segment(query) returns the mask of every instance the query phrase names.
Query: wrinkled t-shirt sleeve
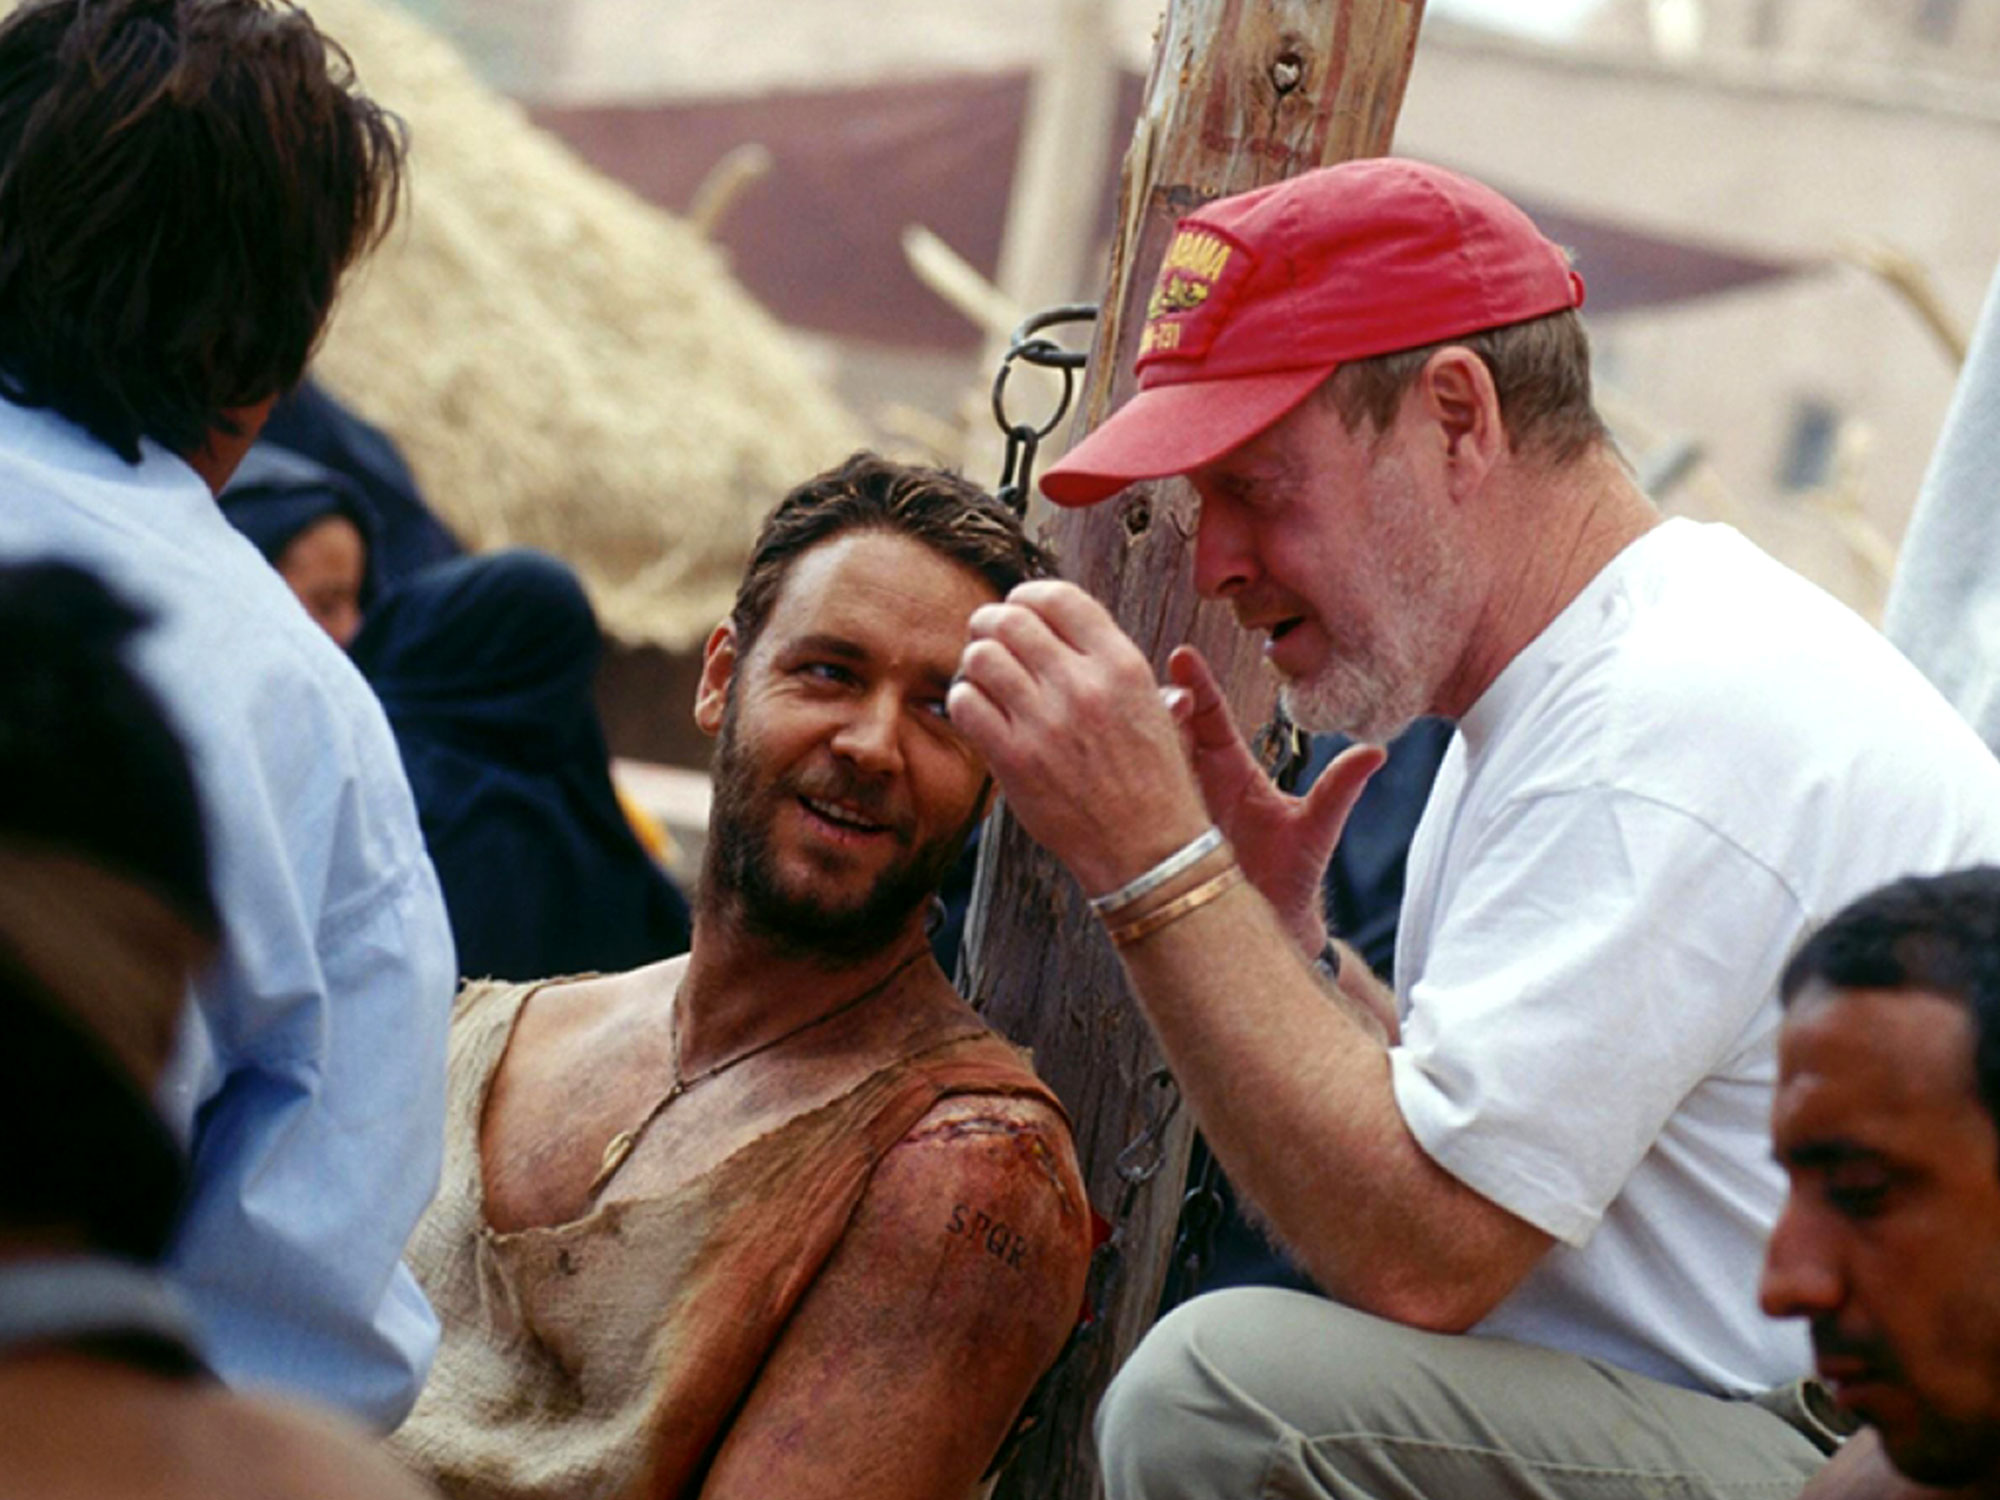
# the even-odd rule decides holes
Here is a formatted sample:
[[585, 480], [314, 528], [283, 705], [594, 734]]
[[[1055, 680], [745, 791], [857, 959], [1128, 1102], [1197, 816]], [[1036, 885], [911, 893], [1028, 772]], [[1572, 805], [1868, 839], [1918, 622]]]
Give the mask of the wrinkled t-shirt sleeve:
[[1395, 1096], [1407, 1124], [1426, 1152], [1468, 1186], [1565, 1243], [1581, 1246], [1681, 1101], [1706, 1075], [1730, 1065], [1773, 990], [1801, 915], [1792, 893], [1776, 874], [1688, 814], [1624, 792], [1590, 787], [1522, 799], [1495, 818], [1472, 848], [1421, 975], [1407, 996], [1401, 1045], [1391, 1051]]

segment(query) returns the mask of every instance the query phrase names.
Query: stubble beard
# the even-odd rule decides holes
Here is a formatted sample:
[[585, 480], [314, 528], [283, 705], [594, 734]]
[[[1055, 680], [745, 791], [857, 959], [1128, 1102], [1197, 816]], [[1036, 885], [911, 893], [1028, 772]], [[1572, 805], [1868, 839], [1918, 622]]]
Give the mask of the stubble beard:
[[1878, 1427], [1886, 1451], [1894, 1467], [1907, 1478], [1927, 1486], [1952, 1489], [2000, 1474], [2000, 1426], [1990, 1421], [1968, 1421], [1951, 1418], [1925, 1407], [1914, 1424], [1892, 1430]]
[[[726, 707], [712, 768], [713, 792], [707, 847], [703, 859], [702, 902], [730, 909], [746, 930], [789, 955], [816, 955], [846, 963], [884, 951], [910, 928], [913, 917], [937, 891], [979, 820], [979, 805], [955, 833], [908, 847], [880, 871], [865, 893], [847, 902], [833, 901], [782, 874], [774, 832], [779, 809], [800, 794], [789, 778], [761, 779], [738, 733], [733, 699]], [[869, 799], [856, 788], [816, 788], [817, 795], [839, 797], [849, 791], [864, 806]]]
[[[1907, 1420], [1898, 1420], [1896, 1412], [1861, 1413], [1865, 1422], [1876, 1427], [1891, 1463], [1904, 1477], [1926, 1486], [1955, 1489], [2000, 1474], [2000, 1414], [1993, 1411], [1990, 1391], [1983, 1411], [1965, 1411], [1962, 1396], [1955, 1411], [1943, 1408], [1935, 1397], [1912, 1380], [1893, 1342], [1874, 1335], [1843, 1333], [1835, 1316], [1814, 1319], [1812, 1337], [1817, 1356], [1857, 1356], [1867, 1361], [1877, 1383], [1901, 1393], [1910, 1410]], [[1951, 1352], [1959, 1369], [1974, 1369], [1990, 1363], [1991, 1323], [1982, 1304], [1965, 1307], [1956, 1322], [1966, 1341]]]
[[1329, 632], [1334, 654], [1311, 676], [1284, 682], [1279, 699], [1294, 723], [1312, 732], [1339, 732], [1370, 743], [1386, 743], [1403, 733], [1417, 717], [1436, 711], [1435, 699], [1444, 676], [1462, 645], [1458, 631], [1469, 571], [1466, 560], [1443, 544], [1418, 518], [1407, 478], [1393, 471], [1374, 480], [1380, 487], [1373, 510], [1384, 536], [1381, 584], [1384, 596], [1402, 602], [1397, 614], [1360, 625], [1343, 639]]

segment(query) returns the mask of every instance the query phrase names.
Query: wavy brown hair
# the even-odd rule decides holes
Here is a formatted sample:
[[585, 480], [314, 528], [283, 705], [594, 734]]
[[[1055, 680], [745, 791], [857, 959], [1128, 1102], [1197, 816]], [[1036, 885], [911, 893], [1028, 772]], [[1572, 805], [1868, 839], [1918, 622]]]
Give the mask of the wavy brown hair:
[[868, 529], [905, 535], [984, 578], [1002, 598], [1016, 583], [1054, 574], [1053, 558], [1026, 535], [1021, 522], [1009, 508], [972, 482], [946, 470], [894, 462], [866, 451], [792, 489], [764, 521], [731, 613], [739, 655], [746, 655], [763, 627], [792, 563], [812, 547], [847, 532]]
[[283, 393], [298, 381], [329, 314], [342, 273], [389, 230], [401, 196], [405, 133], [399, 120], [359, 93], [347, 55], [284, 0], [31, 0], [0, 24], [0, 395], [63, 414], [134, 463], [144, 436], [183, 456], [199, 450], [213, 430], [233, 431], [225, 413]]

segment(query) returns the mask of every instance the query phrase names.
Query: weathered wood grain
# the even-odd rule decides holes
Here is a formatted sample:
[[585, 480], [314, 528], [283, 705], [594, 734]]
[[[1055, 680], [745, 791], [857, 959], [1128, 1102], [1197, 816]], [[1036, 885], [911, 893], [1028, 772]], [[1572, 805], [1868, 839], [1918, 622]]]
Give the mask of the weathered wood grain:
[[[1422, 0], [1171, 0], [1122, 181], [1118, 233], [1075, 435], [1097, 425], [1132, 389], [1131, 364], [1156, 266], [1177, 217], [1199, 203], [1337, 161], [1387, 152], [1422, 20]], [[1127, 990], [1120, 964], [1068, 876], [1003, 814], [985, 847], [973, 907], [966, 975], [974, 1001], [995, 1024], [1026, 1046], [1071, 1113], [1092, 1201], [1109, 1217], [1120, 1203], [1119, 1153], [1140, 1132], [1161, 1091], [1146, 1084], [1161, 1058]], [[1172, 646], [1191, 639], [1214, 663], [1242, 723], [1261, 724], [1271, 711], [1271, 689], [1250, 637], [1236, 630], [1226, 609], [1199, 604], [1189, 579], [1195, 500], [1183, 482], [1143, 483], [1087, 511], [1057, 511], [1037, 497], [1030, 521], [1059, 551], [1065, 573], [1106, 603], [1161, 670]], [[1192, 1124], [1182, 1113], [1165, 1132], [1163, 1168], [1134, 1198], [1123, 1232], [1123, 1262], [1101, 1325], [1062, 1374], [1048, 1413], [1000, 1485], [1001, 1496], [1078, 1500], [1101, 1493], [1088, 1424], [1104, 1384], [1152, 1320], [1171, 1247]], [[1097, 752], [1115, 758], [1121, 747], [1108, 742]]]

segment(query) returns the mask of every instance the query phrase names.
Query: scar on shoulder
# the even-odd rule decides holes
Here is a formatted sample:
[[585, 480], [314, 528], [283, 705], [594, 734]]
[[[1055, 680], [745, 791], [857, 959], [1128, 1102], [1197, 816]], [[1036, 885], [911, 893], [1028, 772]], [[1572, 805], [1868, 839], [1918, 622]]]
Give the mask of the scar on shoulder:
[[1019, 1156], [1034, 1166], [1058, 1194], [1066, 1211], [1072, 1208], [1067, 1178], [1057, 1154], [1050, 1148], [1050, 1124], [1038, 1115], [993, 1112], [990, 1102], [982, 1105], [977, 1112], [949, 1113], [931, 1119], [905, 1137], [904, 1144], [924, 1144], [991, 1137], [1011, 1144]]

